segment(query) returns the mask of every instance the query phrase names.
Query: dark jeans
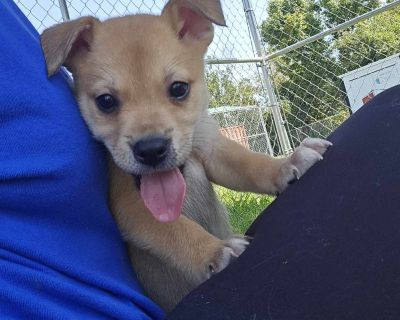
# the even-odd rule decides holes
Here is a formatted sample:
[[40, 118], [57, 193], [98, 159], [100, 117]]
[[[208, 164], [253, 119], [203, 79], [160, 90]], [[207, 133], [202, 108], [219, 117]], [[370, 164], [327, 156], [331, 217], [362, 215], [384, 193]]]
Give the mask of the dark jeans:
[[326, 320], [333, 319], [372, 319], [376, 320], [400, 319], [400, 112], [400, 85], [379, 95], [355, 114], [328, 138], [335, 144], [327, 153], [324, 160], [313, 167], [302, 179], [291, 186], [266, 210], [249, 230], [254, 239], [251, 245], [239, 259], [194, 291], [169, 315], [167, 319], [243, 319], [250, 320], [273, 319], [287, 320], [306, 319]]

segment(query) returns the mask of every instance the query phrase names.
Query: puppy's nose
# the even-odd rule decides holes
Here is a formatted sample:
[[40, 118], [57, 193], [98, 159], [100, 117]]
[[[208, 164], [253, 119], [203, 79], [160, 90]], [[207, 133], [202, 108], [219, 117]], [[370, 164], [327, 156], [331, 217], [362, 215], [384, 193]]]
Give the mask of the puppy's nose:
[[167, 156], [170, 144], [170, 141], [167, 139], [159, 137], [154, 138], [146, 138], [142, 139], [135, 143], [136, 144], [132, 147], [135, 159], [139, 162], [146, 165], [155, 166], [159, 164], [165, 160]]

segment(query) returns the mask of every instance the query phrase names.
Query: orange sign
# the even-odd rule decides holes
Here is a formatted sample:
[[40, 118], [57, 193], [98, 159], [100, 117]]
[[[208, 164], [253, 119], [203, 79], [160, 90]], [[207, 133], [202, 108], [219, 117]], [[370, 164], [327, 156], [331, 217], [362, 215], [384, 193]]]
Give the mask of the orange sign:
[[221, 128], [220, 131], [223, 135], [230, 139], [239, 143], [247, 148], [251, 148], [249, 146], [248, 138], [245, 127], [243, 126], [233, 126], [231, 127]]

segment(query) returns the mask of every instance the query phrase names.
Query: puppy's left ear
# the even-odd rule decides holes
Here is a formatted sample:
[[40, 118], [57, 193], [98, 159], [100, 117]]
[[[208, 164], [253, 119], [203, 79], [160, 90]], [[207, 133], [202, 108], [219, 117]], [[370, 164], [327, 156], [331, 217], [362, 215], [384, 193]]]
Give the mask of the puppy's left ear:
[[226, 24], [221, 5], [220, 0], [170, 0], [163, 10], [162, 15], [168, 19], [179, 38], [185, 41], [191, 42], [195, 41], [203, 43], [206, 47], [212, 42], [214, 34], [212, 23], [223, 26], [226, 26]]

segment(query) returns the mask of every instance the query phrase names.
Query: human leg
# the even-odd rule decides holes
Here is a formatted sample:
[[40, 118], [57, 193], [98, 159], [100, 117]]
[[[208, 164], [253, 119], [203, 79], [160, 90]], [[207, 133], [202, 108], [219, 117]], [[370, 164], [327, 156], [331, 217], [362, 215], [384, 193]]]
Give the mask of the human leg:
[[398, 319], [400, 300], [400, 245], [400, 213], [399, 193], [400, 179], [400, 87], [395, 87], [381, 94], [361, 109], [331, 135], [330, 139], [335, 145], [325, 154], [325, 160], [318, 164], [278, 198], [257, 221], [257, 225], [250, 230], [254, 238], [252, 244], [238, 260], [194, 291], [169, 315], [168, 319], [347, 319]]

